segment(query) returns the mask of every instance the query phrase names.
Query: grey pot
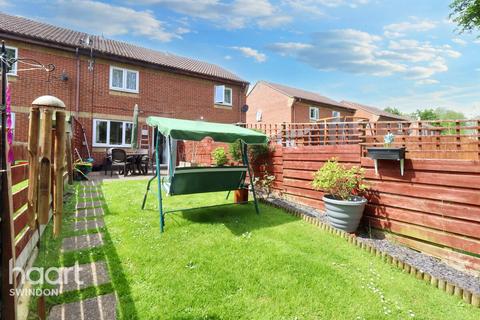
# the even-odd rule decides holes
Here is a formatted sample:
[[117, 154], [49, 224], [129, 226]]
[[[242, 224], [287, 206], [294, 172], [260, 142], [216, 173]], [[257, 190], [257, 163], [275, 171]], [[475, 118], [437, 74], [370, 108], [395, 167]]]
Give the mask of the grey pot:
[[354, 197], [354, 201], [340, 200], [333, 199], [333, 197], [329, 195], [325, 195], [323, 199], [325, 206], [327, 217], [331, 225], [336, 228], [348, 232], [353, 232], [357, 229], [361, 219], [367, 201], [365, 198], [357, 196]]

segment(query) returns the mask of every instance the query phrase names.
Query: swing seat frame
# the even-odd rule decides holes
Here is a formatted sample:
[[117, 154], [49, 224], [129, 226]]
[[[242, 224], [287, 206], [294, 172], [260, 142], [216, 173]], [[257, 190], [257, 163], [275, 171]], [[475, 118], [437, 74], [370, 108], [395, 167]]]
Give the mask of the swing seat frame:
[[[249, 188], [245, 183], [246, 176], [253, 182], [252, 171], [250, 167], [247, 151], [247, 144], [261, 144], [268, 143], [268, 139], [265, 134], [234, 125], [156, 117], [147, 117], [147, 124], [158, 129], [155, 149], [157, 170], [155, 176], [149, 180], [142, 204], [142, 209], [144, 209], [151, 183], [156, 178], [158, 185], [158, 195], [160, 223], [160, 231], [164, 232], [165, 220], [165, 214], [174, 212], [205, 208], [210, 208], [215, 206], [201, 207], [164, 211], [163, 206], [162, 190], [169, 196], [211, 192], [228, 191], [227, 199], [231, 191]], [[240, 140], [241, 144], [242, 160], [244, 165], [240, 166], [194, 167], [176, 167], [176, 139], [198, 141], [210, 136], [214, 141], [231, 143]], [[168, 166], [168, 176], [160, 177], [160, 167], [159, 150], [161, 135], [166, 136], [169, 159]], [[252, 183], [250, 189], [252, 193], [256, 213], [260, 214], [254, 186]]]

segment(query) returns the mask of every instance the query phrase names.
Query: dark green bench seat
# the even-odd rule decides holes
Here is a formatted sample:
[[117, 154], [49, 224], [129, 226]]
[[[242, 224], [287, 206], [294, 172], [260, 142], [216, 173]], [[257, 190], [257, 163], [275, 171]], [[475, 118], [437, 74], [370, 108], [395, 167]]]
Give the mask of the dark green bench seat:
[[200, 193], [237, 190], [244, 187], [244, 183], [247, 172], [247, 166], [223, 166], [221, 167], [177, 167], [172, 178], [171, 183], [164, 183], [164, 187], [169, 195], [178, 195]]

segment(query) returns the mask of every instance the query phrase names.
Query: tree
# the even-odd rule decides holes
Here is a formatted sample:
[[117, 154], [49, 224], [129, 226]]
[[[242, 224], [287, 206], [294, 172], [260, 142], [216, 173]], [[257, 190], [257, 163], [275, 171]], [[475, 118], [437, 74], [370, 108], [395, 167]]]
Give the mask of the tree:
[[388, 107], [384, 109], [384, 111], [389, 112], [389, 113], [401, 116], [404, 115], [400, 110], [395, 107]]
[[460, 33], [467, 32], [471, 32], [475, 29], [480, 29], [480, 0], [455, 0], [450, 4], [450, 8], [453, 9], [452, 13], [450, 14], [450, 18], [459, 25]]
[[417, 111], [416, 111], [412, 114], [415, 119], [426, 120], [435, 120], [439, 119], [439, 116], [434, 109], [425, 109], [423, 110], [417, 109]]
[[466, 119], [466, 116], [461, 112], [456, 111], [448, 109], [440, 108], [438, 108], [434, 111], [438, 114], [439, 118], [439, 119], [446, 120], [455, 120]]

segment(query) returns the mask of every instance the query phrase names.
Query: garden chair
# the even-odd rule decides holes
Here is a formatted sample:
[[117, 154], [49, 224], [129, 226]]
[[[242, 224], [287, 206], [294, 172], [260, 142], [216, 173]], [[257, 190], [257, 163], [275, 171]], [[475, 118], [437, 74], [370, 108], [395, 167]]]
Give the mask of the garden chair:
[[112, 177], [113, 173], [113, 172], [116, 167], [118, 170], [118, 174], [122, 174], [127, 177], [128, 172], [132, 170], [133, 170], [133, 166], [135, 165], [134, 160], [132, 157], [128, 157], [125, 151], [126, 150], [114, 148], [112, 149], [111, 150], [111, 157], [110, 172]]

